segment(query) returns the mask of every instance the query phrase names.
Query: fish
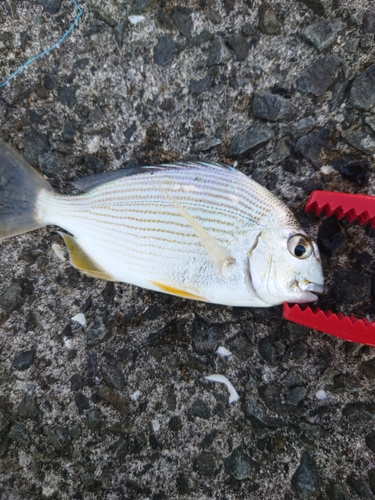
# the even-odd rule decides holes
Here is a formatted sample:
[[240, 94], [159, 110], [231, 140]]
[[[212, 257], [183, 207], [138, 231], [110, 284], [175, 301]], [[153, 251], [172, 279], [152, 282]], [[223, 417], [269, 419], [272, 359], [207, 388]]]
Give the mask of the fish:
[[81, 193], [69, 195], [59, 194], [38, 171], [6, 143], [0, 141], [0, 240], [50, 225], [57, 226], [68, 250], [71, 264], [88, 276], [111, 281], [122, 282], [188, 299], [229, 306], [252, 307], [270, 307], [284, 302], [303, 303], [315, 301], [324, 288], [324, 279], [318, 247], [299, 225], [295, 217], [285, 204], [265, 188], [233, 167], [211, 162], [182, 162], [116, 170], [93, 175], [72, 183]]

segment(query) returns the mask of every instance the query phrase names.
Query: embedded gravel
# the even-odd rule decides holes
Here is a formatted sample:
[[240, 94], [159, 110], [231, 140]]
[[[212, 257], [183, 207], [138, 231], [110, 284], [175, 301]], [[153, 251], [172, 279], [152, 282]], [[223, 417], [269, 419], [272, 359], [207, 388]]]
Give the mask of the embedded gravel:
[[[313, 500], [375, 499], [375, 350], [346, 342], [282, 320], [280, 307], [261, 309], [233, 308], [192, 302], [126, 285], [88, 278], [71, 267], [57, 228], [50, 227], [1, 242], [0, 269], [0, 500], [70, 499]], [[77, 0], [84, 12], [76, 28], [56, 50], [38, 60], [0, 89], [1, 138], [10, 143], [62, 193], [74, 192], [71, 182], [86, 175], [125, 167], [195, 158], [233, 164], [284, 200], [320, 245], [327, 284], [325, 294], [318, 300], [321, 308], [375, 318], [375, 284], [374, 229], [304, 214], [303, 208], [313, 188], [375, 195], [375, 4], [373, 0], [91, 0]], [[74, 5], [69, 0], [3, 1], [0, 5], [0, 79], [4, 79], [18, 66], [59, 39], [75, 17]], [[213, 372], [228, 376], [241, 398], [229, 406], [227, 387], [204, 379]], [[78, 312], [86, 315], [86, 327], [71, 320]], [[224, 358], [215, 352], [221, 345], [233, 354]]]

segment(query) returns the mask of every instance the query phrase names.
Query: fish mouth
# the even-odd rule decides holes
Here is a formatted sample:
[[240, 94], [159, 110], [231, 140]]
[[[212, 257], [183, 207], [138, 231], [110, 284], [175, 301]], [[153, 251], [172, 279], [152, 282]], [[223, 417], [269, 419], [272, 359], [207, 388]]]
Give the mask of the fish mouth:
[[299, 282], [298, 283], [298, 288], [303, 292], [311, 292], [319, 294], [323, 293], [324, 289], [324, 284], [314, 283], [307, 280], [303, 280]]

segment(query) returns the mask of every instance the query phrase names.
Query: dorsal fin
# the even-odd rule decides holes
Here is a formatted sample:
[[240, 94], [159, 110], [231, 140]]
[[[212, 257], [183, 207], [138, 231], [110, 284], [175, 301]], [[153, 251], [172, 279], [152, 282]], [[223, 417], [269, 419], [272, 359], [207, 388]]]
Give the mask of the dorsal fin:
[[63, 238], [66, 244], [69, 251], [70, 259], [73, 266], [80, 270], [84, 273], [89, 276], [106, 280], [111, 281], [118, 281], [109, 274], [99, 268], [81, 248], [74, 237], [65, 233], [59, 232], [59, 233]]
[[92, 175], [72, 182], [75, 187], [81, 190], [86, 191], [93, 189], [102, 185], [106, 183], [114, 181], [129, 176], [148, 173], [152, 170], [160, 170], [160, 167], [152, 166], [150, 167], [135, 167], [122, 169], [114, 171], [105, 172]]
[[173, 164], [163, 164], [151, 166], [123, 168], [119, 170], [100, 173], [85, 177], [72, 182], [75, 187], [81, 190], [86, 191], [96, 188], [106, 183], [118, 180], [125, 177], [150, 173], [150, 171], [157, 171], [180, 168], [194, 168], [201, 167], [226, 169], [235, 170], [233, 167], [211, 162], [185, 162], [181, 161]]

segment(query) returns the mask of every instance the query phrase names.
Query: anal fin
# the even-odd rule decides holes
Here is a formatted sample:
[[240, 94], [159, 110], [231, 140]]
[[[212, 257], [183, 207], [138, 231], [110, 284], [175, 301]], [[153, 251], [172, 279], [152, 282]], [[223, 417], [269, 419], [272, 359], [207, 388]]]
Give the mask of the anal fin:
[[166, 293], [178, 296], [182, 298], [187, 298], [189, 299], [201, 301], [208, 302], [206, 298], [194, 294], [183, 290], [178, 289], [174, 287], [153, 281], [151, 281], [151, 283], [158, 287], [160, 290]]
[[108, 273], [99, 268], [81, 248], [74, 237], [65, 233], [60, 232], [58, 233], [62, 236], [69, 251], [70, 259], [73, 266], [80, 270], [84, 273], [89, 276], [106, 280], [111, 281], [117, 281]]

